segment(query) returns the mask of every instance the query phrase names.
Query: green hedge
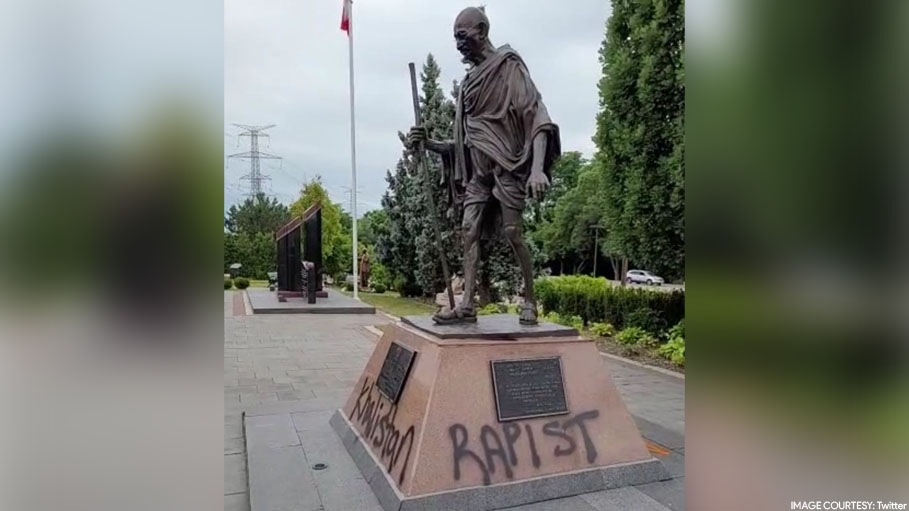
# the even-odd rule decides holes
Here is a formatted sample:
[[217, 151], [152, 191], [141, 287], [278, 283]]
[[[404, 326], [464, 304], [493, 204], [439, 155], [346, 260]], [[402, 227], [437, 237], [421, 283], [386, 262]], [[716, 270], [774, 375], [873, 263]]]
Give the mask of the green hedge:
[[[684, 318], [684, 291], [662, 291], [625, 287], [610, 284], [606, 279], [586, 276], [561, 276], [538, 279], [535, 283], [535, 292], [538, 301], [544, 312], [555, 312], [563, 316], [580, 316], [586, 325], [595, 322], [610, 323], [619, 330], [628, 326], [637, 326], [649, 331], [658, 326], [673, 326]], [[644, 317], [649, 324], [636, 324]]]

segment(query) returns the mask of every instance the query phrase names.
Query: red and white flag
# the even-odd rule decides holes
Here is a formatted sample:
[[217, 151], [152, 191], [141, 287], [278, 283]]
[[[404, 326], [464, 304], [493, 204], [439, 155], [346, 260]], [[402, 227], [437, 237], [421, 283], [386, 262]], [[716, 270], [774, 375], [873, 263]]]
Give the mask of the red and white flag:
[[341, 30], [346, 31], [350, 36], [351, 10], [351, 0], [343, 0], [343, 7], [341, 20], [340, 25]]

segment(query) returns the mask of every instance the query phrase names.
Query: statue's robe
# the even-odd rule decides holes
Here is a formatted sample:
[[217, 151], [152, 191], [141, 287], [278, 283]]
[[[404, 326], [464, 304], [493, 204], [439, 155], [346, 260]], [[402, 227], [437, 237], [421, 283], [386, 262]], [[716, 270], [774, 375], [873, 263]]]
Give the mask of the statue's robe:
[[[508, 208], [522, 211], [526, 195], [526, 183], [530, 173], [533, 157], [533, 141], [537, 134], [544, 132], [548, 134], [543, 163], [543, 171], [551, 180], [551, 167], [560, 154], [559, 128], [552, 121], [524, 62], [515, 50], [505, 45], [477, 66], [469, 70], [460, 86], [456, 109], [453, 144], [449, 151], [442, 155], [444, 169], [443, 179], [448, 178], [451, 202], [457, 209], [472, 204], [497, 202]], [[485, 208], [483, 231], [485, 237], [493, 236], [500, 225], [500, 207]], [[465, 223], [479, 219], [465, 217]]]

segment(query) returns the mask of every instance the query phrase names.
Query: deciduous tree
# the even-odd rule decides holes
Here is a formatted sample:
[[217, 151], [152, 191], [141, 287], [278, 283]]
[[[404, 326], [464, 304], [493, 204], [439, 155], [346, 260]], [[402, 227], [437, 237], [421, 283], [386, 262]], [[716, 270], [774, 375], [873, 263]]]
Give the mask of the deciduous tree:
[[600, 108], [594, 140], [597, 146], [596, 165], [602, 172], [605, 196], [602, 223], [607, 228], [603, 244], [607, 252], [626, 256], [638, 265], [672, 278], [682, 277], [684, 272], [684, 21], [684, 2], [680, 0], [654, 0], [646, 2], [613, 0], [613, 8], [600, 54], [603, 76], [599, 84]]
[[300, 193], [300, 198], [290, 205], [290, 210], [292, 217], [300, 216], [311, 206], [317, 202], [321, 203], [322, 213], [322, 251], [324, 272], [329, 275], [334, 276], [342, 272], [352, 271], [351, 235], [342, 224], [342, 210], [339, 204], [332, 202], [327, 192], [322, 185], [320, 175], [305, 184]]

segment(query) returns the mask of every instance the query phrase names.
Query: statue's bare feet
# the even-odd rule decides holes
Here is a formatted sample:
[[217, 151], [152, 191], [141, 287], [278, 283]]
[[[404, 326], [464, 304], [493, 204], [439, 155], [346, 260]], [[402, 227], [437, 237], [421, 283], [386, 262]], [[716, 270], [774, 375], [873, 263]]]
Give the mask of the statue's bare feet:
[[519, 323], [523, 325], [535, 325], [538, 323], [537, 318], [537, 312], [536, 308], [533, 304], [524, 302], [519, 318]]
[[445, 308], [433, 315], [432, 319], [438, 324], [448, 324], [461, 323], [476, 322], [476, 310], [472, 307], [467, 307], [457, 306], [454, 310], [447, 308]]

